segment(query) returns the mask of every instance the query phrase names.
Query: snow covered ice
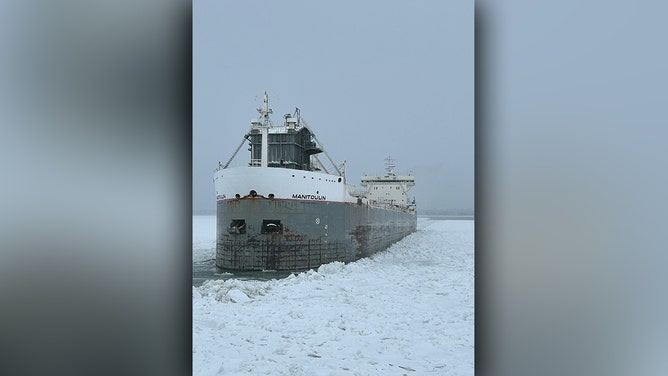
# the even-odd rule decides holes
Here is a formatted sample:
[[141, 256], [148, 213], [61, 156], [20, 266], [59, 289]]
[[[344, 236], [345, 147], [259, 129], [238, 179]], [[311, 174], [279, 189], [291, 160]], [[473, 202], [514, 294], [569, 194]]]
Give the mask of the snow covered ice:
[[[284, 278], [265, 281], [231, 279], [206, 281], [201, 287], [193, 287], [193, 375], [209, 375], [265, 374], [272, 375], [402, 375], [406, 374], [469, 375], [474, 374], [474, 220], [434, 220], [419, 218], [417, 231], [383, 252], [349, 264], [336, 262]], [[215, 257], [215, 217], [193, 217], [193, 261], [210, 259]]]

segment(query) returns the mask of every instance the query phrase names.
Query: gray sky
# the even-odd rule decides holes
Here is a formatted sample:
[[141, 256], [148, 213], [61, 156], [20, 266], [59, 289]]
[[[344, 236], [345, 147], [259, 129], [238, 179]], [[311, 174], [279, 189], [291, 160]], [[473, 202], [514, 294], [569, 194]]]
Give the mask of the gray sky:
[[[244, 2], [200, 0], [193, 3], [193, 210], [215, 209], [215, 198], [212, 175], [218, 161], [225, 162], [237, 147], [262, 101], [263, 92], [268, 91], [275, 125], [282, 123], [282, 115], [293, 112], [296, 106], [336, 163], [347, 161], [347, 179], [357, 185], [363, 173], [376, 174], [384, 172], [384, 158], [389, 155], [395, 159], [397, 173], [413, 172], [417, 184], [410, 194], [416, 197], [419, 209], [468, 209], [474, 207], [474, 86], [473, 0], [414, 2], [379, 1], [371, 2], [344, 1], [330, 2], [289, 1], [282, 2], [260, 1]], [[244, 146], [230, 166], [248, 163], [249, 154]]]

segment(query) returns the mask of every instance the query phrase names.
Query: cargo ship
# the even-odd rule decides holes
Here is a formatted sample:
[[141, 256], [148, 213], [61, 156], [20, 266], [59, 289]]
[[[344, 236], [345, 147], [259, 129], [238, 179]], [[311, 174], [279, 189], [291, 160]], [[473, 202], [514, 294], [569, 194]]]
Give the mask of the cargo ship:
[[[216, 266], [223, 269], [244, 271], [261, 270], [307, 270], [334, 261], [351, 262], [383, 250], [416, 230], [417, 216], [415, 199], [409, 199], [409, 191], [415, 184], [414, 175], [395, 175], [392, 159], [386, 159], [385, 174], [373, 176], [366, 175], [361, 178], [362, 189], [348, 182], [345, 175], [345, 165], [336, 165], [301, 115], [298, 108], [291, 114], [285, 114], [282, 125], [274, 126], [270, 118], [272, 112], [265, 92], [262, 107], [257, 109], [261, 117], [251, 120], [250, 130], [226, 164], [219, 163], [214, 172], [214, 182], [217, 202], [216, 227]], [[228, 167], [244, 144], [248, 145], [250, 159], [246, 166]], [[328, 169], [321, 161], [319, 154], [324, 154], [332, 164]]]

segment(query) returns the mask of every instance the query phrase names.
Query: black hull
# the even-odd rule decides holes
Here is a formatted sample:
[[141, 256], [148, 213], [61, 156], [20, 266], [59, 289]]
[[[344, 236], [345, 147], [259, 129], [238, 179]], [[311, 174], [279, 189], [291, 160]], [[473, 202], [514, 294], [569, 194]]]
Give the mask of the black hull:
[[258, 197], [232, 200], [222, 200], [217, 202], [217, 230], [216, 265], [220, 268], [234, 270], [307, 270], [334, 261], [351, 262], [383, 250], [416, 230], [417, 222], [416, 213], [385, 209], [361, 204], [268, 199]]

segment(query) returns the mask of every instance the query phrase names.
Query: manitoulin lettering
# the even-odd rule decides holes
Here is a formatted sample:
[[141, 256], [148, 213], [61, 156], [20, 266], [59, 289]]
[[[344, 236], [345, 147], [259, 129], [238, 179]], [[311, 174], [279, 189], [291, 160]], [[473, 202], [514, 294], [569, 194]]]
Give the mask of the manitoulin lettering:
[[317, 195], [305, 194], [293, 194], [292, 197], [294, 199], [298, 199], [317, 200], [326, 200], [326, 196]]

